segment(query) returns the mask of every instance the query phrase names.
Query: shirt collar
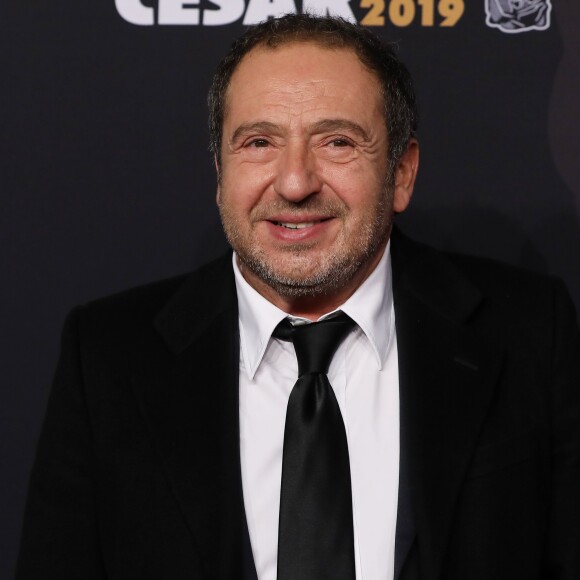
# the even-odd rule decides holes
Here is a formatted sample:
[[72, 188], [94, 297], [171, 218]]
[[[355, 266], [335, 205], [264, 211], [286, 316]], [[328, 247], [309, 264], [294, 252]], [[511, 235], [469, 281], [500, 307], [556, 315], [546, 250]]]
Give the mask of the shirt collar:
[[[354, 320], [368, 340], [375, 356], [378, 369], [382, 368], [394, 334], [394, 316], [391, 277], [390, 240], [381, 259], [371, 274], [346, 302], [337, 309], [322, 316], [321, 320], [330, 317], [338, 311], [342, 311]], [[279, 322], [289, 315], [259, 294], [245, 279], [241, 273], [237, 263], [237, 258], [234, 251], [232, 259], [238, 301], [241, 353], [245, 370], [250, 380], [252, 380], [262, 360], [272, 333]], [[304, 319], [290, 316], [293, 323], [311, 322]]]
[[240, 338], [241, 353], [245, 370], [251, 381], [262, 359], [272, 333], [281, 320], [285, 319], [287, 314], [259, 294], [243, 277], [238, 266], [236, 253], [234, 251], [232, 259], [238, 302]]
[[378, 369], [382, 369], [395, 333], [394, 306], [393, 302], [391, 261], [389, 240], [382, 257], [375, 269], [354, 293], [339, 309], [345, 313], [356, 322], [368, 340], [373, 351]]

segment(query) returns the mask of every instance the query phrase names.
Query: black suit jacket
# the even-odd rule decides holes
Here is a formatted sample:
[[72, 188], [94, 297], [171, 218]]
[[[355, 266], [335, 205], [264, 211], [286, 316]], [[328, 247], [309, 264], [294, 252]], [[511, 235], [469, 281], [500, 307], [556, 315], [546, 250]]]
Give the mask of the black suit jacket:
[[[75, 310], [65, 325], [61, 355], [32, 474], [17, 575], [18, 580], [163, 579], [236, 579], [252, 573], [241, 487], [238, 412], [238, 374], [239, 352], [236, 294], [229, 256], [208, 265], [185, 279], [177, 278], [130, 291]], [[401, 580], [580, 579], [580, 340], [573, 307], [559, 282], [484, 260], [445, 255], [394, 234], [391, 243], [400, 382], [402, 476], [397, 535], [397, 562]]]

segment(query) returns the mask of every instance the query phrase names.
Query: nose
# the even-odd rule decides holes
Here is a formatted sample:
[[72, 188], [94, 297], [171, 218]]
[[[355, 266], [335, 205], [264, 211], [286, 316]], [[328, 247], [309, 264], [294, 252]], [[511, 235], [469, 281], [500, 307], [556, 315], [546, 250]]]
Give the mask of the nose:
[[315, 155], [310, 149], [307, 144], [296, 141], [290, 141], [278, 157], [276, 177], [274, 181], [274, 188], [277, 194], [289, 201], [297, 203], [315, 193], [320, 191], [322, 183], [318, 173]]

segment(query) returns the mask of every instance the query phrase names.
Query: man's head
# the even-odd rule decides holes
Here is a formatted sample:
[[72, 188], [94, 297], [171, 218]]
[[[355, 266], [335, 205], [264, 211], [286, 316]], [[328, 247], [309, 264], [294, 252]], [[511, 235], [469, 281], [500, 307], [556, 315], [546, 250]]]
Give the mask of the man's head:
[[271, 19], [250, 28], [233, 43], [216, 70], [208, 96], [210, 140], [210, 149], [220, 164], [223, 122], [227, 104], [228, 89], [232, 75], [245, 56], [256, 47], [261, 46], [273, 49], [289, 43], [308, 42], [332, 49], [348, 49], [354, 52], [363, 65], [375, 75], [380, 85], [381, 95], [384, 100], [383, 109], [389, 140], [388, 158], [393, 168], [405, 150], [409, 141], [416, 136], [418, 115], [412, 79], [405, 65], [399, 59], [392, 45], [385, 43], [367, 29], [340, 18], [317, 17], [306, 14], [292, 14], [276, 19]]
[[[244, 277], [259, 292], [289, 312], [331, 308], [350, 296], [377, 264], [389, 237], [393, 212], [403, 211], [409, 202], [417, 169], [418, 151], [414, 135], [416, 114], [410, 79], [406, 70], [371, 34], [347, 22], [307, 16], [291, 16], [263, 24], [245, 34], [220, 65], [210, 96], [213, 143], [219, 177], [217, 199], [226, 235], [237, 253]], [[396, 68], [397, 82], [376, 73], [378, 66]], [[381, 65], [379, 54], [394, 59]], [[370, 57], [367, 53], [371, 44], [375, 47]], [[395, 105], [398, 113], [389, 113]]]

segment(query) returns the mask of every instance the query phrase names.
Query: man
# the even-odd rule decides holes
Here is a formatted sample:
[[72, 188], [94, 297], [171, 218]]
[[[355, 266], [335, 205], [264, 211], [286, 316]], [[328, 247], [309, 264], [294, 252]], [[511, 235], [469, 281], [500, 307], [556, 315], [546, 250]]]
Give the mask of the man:
[[[136, 289], [75, 310], [65, 325], [62, 353], [32, 476], [17, 578], [73, 579], [314, 578], [457, 580], [514, 578], [570, 580], [580, 578], [580, 341], [573, 308], [559, 282], [479, 259], [445, 255], [410, 241], [392, 227], [393, 215], [406, 209], [412, 195], [418, 164], [415, 103], [410, 77], [395, 55], [366, 30], [330, 17], [288, 16], [256, 26], [237, 41], [220, 64], [210, 94], [210, 125], [218, 179], [217, 200], [224, 228], [235, 253], [188, 276]], [[304, 373], [304, 358], [315, 358], [299, 337], [347, 323], [331, 361]], [[314, 406], [299, 406], [315, 392]]]

